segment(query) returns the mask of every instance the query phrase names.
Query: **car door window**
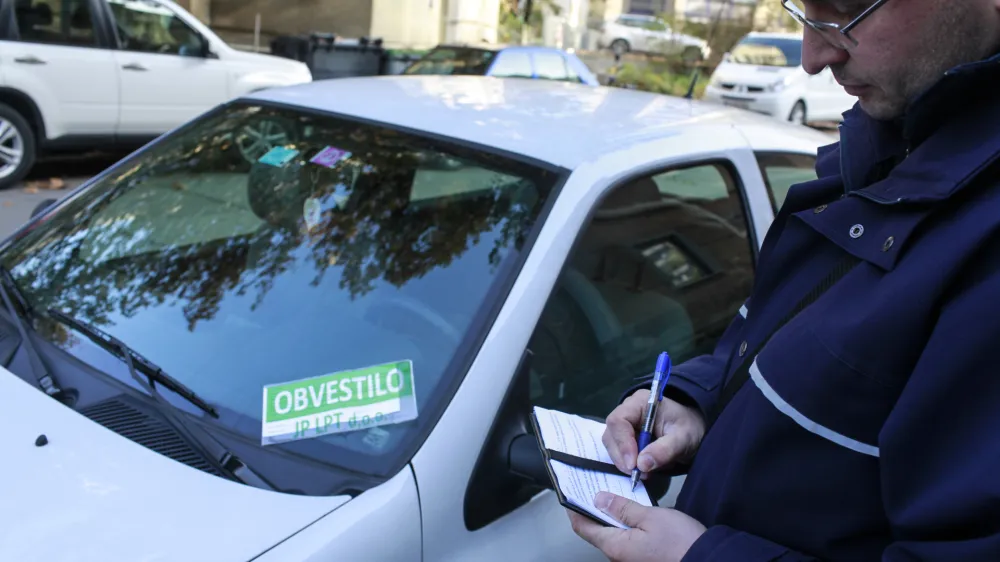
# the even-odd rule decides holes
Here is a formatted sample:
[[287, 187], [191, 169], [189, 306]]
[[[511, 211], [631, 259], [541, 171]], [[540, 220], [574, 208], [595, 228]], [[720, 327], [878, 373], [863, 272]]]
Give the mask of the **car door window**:
[[763, 175], [775, 213], [780, 209], [790, 188], [796, 184], [814, 180], [817, 176], [815, 169], [815, 157], [803, 154], [785, 153], [757, 153], [757, 159]]
[[536, 74], [538, 78], [551, 80], [564, 81], [569, 79], [564, 58], [560, 54], [552, 52], [537, 52], [533, 54]]
[[94, 29], [89, 0], [15, 0], [14, 5], [14, 18], [19, 41], [38, 43], [75, 46], [93, 46], [97, 44], [97, 36]]
[[532, 78], [533, 74], [531, 60], [527, 52], [508, 51], [504, 51], [497, 58], [490, 72], [491, 75], [499, 77], [511, 77]]
[[660, 351], [670, 352], [674, 364], [711, 351], [749, 294], [753, 280], [754, 255], [740, 185], [732, 168], [725, 163], [705, 163], [641, 177], [616, 188], [603, 200], [582, 233], [542, 313], [529, 344], [533, 356], [531, 371], [532, 404], [584, 415], [604, 417], [617, 405], [622, 392], [635, 383], [635, 379], [652, 371]]
[[145, 0], [109, 0], [109, 4], [114, 15], [117, 32], [124, 50], [139, 52], [195, 56], [200, 53], [204, 40], [202, 36], [172, 12], [156, 3]]

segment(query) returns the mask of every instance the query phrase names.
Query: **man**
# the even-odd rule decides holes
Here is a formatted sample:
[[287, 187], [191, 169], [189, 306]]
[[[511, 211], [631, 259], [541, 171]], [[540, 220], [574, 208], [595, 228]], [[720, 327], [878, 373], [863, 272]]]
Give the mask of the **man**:
[[616, 496], [598, 495], [594, 504], [632, 529], [604, 527], [570, 511], [573, 529], [615, 561], [912, 560], [1000, 560], [1000, 259], [1000, 0], [806, 0], [804, 13], [788, 0], [783, 5], [804, 24], [803, 65], [813, 75], [827, 66], [859, 103], [845, 115], [840, 142], [820, 150], [816, 168], [820, 179], [793, 187], [762, 245], [754, 290], [712, 354], [676, 366], [657, 414], [655, 441], [639, 455], [635, 438], [648, 393], [649, 381], [638, 387], [609, 415], [604, 441], [616, 465], [627, 475], [637, 463], [644, 472], [690, 466], [675, 509], [645, 508]]

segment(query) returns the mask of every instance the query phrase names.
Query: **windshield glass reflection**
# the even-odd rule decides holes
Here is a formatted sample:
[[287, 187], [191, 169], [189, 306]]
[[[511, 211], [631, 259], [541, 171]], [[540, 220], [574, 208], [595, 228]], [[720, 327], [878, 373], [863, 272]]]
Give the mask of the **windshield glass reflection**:
[[[2, 258], [36, 310], [58, 309], [118, 337], [227, 414], [220, 422], [259, 438], [263, 386], [394, 361], [412, 361], [418, 420], [381, 428], [391, 434], [380, 442], [383, 452], [413, 436], [449, 381], [442, 379], [469, 334], [481, 329], [481, 312], [490, 307], [494, 287], [503, 281], [537, 221], [558, 175], [502, 157], [373, 126], [270, 107], [235, 105], [205, 118], [129, 160], [12, 244]], [[374, 453], [362, 436], [340, 434], [310, 440]], [[55, 322], [40, 322], [45, 336], [70, 348], [81, 343]]]

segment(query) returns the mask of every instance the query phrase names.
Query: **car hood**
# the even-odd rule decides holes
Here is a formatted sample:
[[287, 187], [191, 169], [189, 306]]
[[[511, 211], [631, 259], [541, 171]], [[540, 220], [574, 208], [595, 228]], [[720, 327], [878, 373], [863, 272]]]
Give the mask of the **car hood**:
[[301, 73], [303, 70], [308, 71], [308, 66], [303, 62], [287, 58], [269, 54], [248, 52], [233, 48], [227, 50], [226, 58], [259, 70], [278, 71], [283, 71], [293, 73]]
[[802, 72], [800, 67], [787, 67], [763, 66], [723, 62], [717, 68], [713, 75], [713, 81], [750, 86], [765, 87], [789, 76], [795, 76]]
[[[310, 497], [269, 492], [215, 477], [151, 451], [97, 424], [52, 399], [4, 369], [0, 367], [0, 427], [4, 427], [3, 456], [0, 477], [0, 560], [27, 562], [97, 562], [185, 560], [247, 561], [349, 501], [349, 497]], [[44, 434], [46, 445], [36, 442]]]

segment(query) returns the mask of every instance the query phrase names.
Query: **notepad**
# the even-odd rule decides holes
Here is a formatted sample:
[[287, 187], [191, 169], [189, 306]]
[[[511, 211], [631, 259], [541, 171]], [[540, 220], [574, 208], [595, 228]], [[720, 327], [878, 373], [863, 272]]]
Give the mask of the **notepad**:
[[575, 415], [534, 406], [532, 418], [537, 438], [546, 462], [549, 474], [560, 502], [563, 506], [590, 517], [607, 525], [622, 528], [629, 528], [595, 508], [593, 501], [598, 491], [606, 491], [632, 500], [644, 506], [656, 506], [641, 480], [632, 491], [629, 475], [623, 473], [615, 467], [602, 441], [605, 424]]

